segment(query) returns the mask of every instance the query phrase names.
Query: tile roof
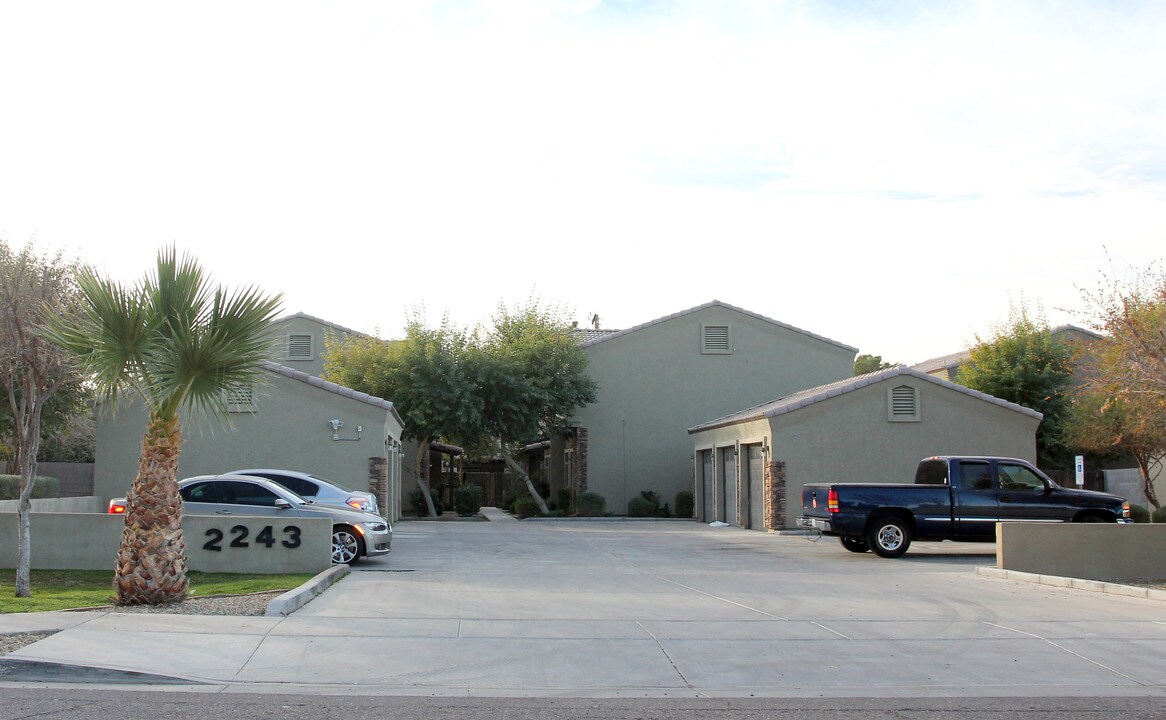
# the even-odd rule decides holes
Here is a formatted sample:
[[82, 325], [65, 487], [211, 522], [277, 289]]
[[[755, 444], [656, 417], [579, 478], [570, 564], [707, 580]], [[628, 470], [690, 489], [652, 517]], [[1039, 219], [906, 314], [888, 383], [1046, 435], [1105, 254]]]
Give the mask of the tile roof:
[[572, 331], [580, 344], [587, 344], [592, 341], [596, 340], [621, 331], [614, 329], [582, 328], [574, 328]]
[[365, 403], [390, 412], [397, 421], [403, 426], [405, 426], [393, 402], [361, 392], [349, 388], [271, 361], [264, 361], [263, 366], [266, 370], [304, 383], [352, 400]]
[[759, 419], [776, 417], [825, 400], [847, 394], [865, 387], [897, 377], [909, 377], [930, 383], [1009, 409], [1039, 420], [1044, 416], [1039, 412], [932, 376], [913, 368], [901, 365], [895, 367], [859, 376], [844, 379], [828, 384], [805, 390], [690, 428], [689, 433], [721, 427]]
[[725, 308], [807, 336], [836, 346], [852, 352], [857, 353], [858, 349], [844, 344], [761, 315], [717, 300], [713, 300], [707, 303], [644, 323], [633, 327], [582, 342], [584, 348], [625, 336], [636, 331], [660, 324], [670, 320], [688, 315], [713, 307]]

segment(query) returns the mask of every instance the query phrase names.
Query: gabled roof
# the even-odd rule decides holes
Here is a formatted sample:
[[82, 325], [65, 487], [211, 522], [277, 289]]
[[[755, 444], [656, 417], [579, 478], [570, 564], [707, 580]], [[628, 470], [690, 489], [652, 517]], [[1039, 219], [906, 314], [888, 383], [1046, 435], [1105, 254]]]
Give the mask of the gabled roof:
[[898, 377], [908, 377], [934, 384], [1020, 413], [1039, 420], [1044, 417], [1040, 412], [935, 377], [915, 369], [901, 365], [892, 368], [846, 379], [802, 391], [690, 428], [690, 433], [766, 418], [776, 417], [831, 398], [838, 397], [871, 385]]
[[348, 328], [332, 322], [301, 312], [298, 312], [293, 314], [277, 318], [271, 322], [274, 324], [288, 320], [297, 319], [308, 320], [330, 328], [345, 334], [363, 336], [368, 336], [368, 334]]
[[612, 329], [584, 328], [574, 328], [572, 331], [577, 341], [581, 344], [587, 344], [594, 340], [606, 337], [612, 334], [620, 332], [620, 330]]
[[925, 373], [929, 373], [944, 369], [950, 370], [966, 362], [970, 356], [970, 351], [965, 350], [961, 352], [951, 354], [940, 357], [927, 360], [911, 366], [912, 368]]
[[[963, 349], [963, 351], [935, 358], [929, 359], [911, 366], [915, 369], [928, 373], [943, 369], [951, 370], [968, 361], [971, 351]], [[1105, 336], [1081, 327], [1069, 324], [1053, 327], [1049, 332], [1054, 337], [1065, 334], [1082, 335], [1091, 340], [1100, 340]]]
[[640, 330], [713, 307], [718, 307], [730, 310], [752, 317], [781, 328], [794, 331], [817, 340], [831, 344], [851, 352], [857, 353], [858, 349], [752, 312], [717, 300], [713, 301], [666, 316], [623, 330], [585, 341], [581, 346], [588, 347], [620, 338]]
[[360, 402], [388, 411], [403, 427], [404, 423], [392, 402], [384, 399], [351, 389], [333, 382], [326, 381], [316, 376], [270, 361], [264, 361], [263, 366], [265, 370], [293, 379], [334, 394]]

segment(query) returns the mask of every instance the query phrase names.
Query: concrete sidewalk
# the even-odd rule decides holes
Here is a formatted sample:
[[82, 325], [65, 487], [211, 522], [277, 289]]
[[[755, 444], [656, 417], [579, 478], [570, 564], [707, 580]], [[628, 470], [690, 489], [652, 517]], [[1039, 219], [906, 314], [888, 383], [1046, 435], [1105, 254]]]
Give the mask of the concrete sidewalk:
[[627, 697], [1009, 696], [1166, 695], [1166, 603], [981, 577], [975, 567], [992, 564], [991, 546], [920, 543], [897, 562], [846, 552], [835, 543], [684, 523], [400, 523], [391, 555], [359, 564], [341, 582], [287, 617], [227, 617], [97, 612], [0, 616], [0, 632], [62, 629], [56, 634], [0, 659], [0, 686], [41, 686], [71, 680], [145, 688], [159, 686], [193, 691], [391, 695]]

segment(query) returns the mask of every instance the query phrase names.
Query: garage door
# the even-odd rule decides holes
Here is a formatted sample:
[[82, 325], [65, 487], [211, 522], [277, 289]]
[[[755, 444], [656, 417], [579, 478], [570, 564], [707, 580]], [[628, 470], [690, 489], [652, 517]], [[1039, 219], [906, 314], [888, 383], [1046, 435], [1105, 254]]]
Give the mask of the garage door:
[[704, 522], [710, 522], [715, 519], [714, 480], [713, 454], [712, 450], [703, 450], [700, 454], [701, 458], [702, 478], [702, 511], [699, 519]]
[[737, 461], [735, 448], [727, 448], [722, 451], [722, 469], [721, 480], [724, 491], [724, 511], [720, 519], [730, 525], [737, 525], [737, 496], [736, 475]]
[[764, 519], [764, 466], [762, 456], [762, 449], [760, 444], [748, 445], [747, 456], [748, 461], [747, 468], [749, 495], [749, 528], [757, 530], [766, 530]]

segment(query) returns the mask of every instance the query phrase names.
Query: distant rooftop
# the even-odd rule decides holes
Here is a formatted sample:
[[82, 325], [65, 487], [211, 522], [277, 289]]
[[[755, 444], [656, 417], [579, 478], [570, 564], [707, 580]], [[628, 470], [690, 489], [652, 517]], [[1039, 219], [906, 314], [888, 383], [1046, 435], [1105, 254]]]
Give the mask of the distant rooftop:
[[932, 376], [913, 368], [900, 365], [891, 368], [841, 380], [805, 390], [707, 422], [689, 429], [689, 433], [765, 418], [771, 418], [893, 378], [903, 376], [925, 381], [1039, 419], [1044, 418], [1040, 412]]

